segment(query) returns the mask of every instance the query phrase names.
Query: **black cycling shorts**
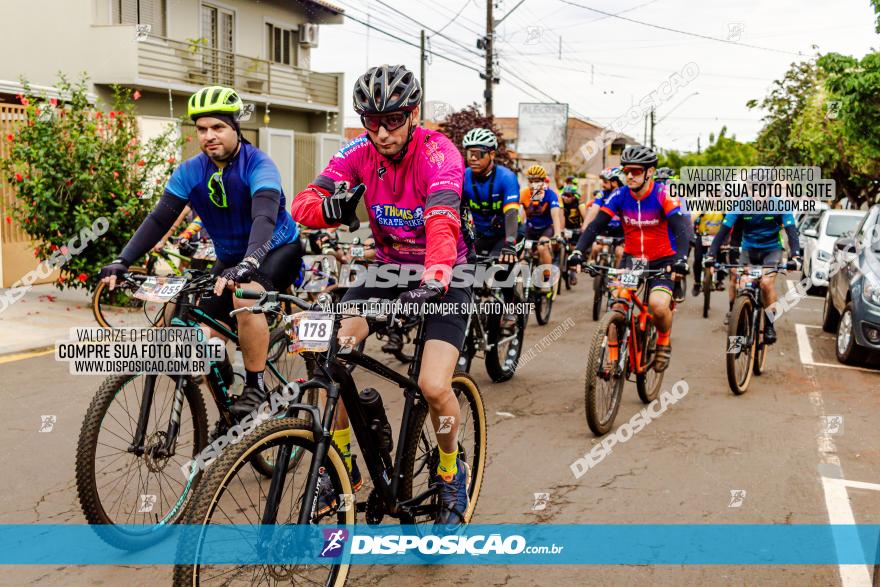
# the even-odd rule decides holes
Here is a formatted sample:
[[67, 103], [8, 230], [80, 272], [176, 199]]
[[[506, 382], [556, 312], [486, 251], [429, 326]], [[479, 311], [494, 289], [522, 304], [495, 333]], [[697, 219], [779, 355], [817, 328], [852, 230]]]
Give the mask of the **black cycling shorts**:
[[[299, 241], [283, 245], [269, 252], [263, 261], [253, 281], [260, 284], [268, 291], [274, 291], [285, 292], [292, 284], [299, 273], [302, 261], [302, 248]], [[203, 294], [198, 304], [199, 308], [214, 319], [222, 322], [236, 332], [237, 321], [228, 315], [234, 308], [232, 295], [234, 291], [227, 289], [220, 296], [216, 296], [211, 292]], [[235, 265], [222, 263], [219, 259], [212, 268], [212, 274], [219, 275], [224, 269]]]
[[538, 240], [543, 237], [549, 238], [553, 236], [554, 232], [553, 225], [549, 226], [542, 229], [538, 229], [527, 225], [525, 232], [525, 238], [531, 240]]
[[782, 261], [783, 249], [771, 249], [767, 250], [755, 249], [743, 249], [740, 254], [739, 263], [743, 265], [779, 265]]
[[505, 236], [501, 236], [499, 237], [477, 237], [474, 244], [475, 251], [480, 255], [498, 257], [505, 244]]
[[[454, 312], [428, 314], [425, 318], [425, 340], [442, 340], [461, 350], [464, 343], [468, 321], [468, 314], [462, 310], [470, 306], [472, 299], [472, 287], [450, 287], [438, 304], [454, 304]], [[410, 283], [405, 287], [383, 287], [362, 285], [349, 288], [341, 300], [341, 303], [373, 299], [384, 300], [396, 300], [402, 293], [418, 287], [421, 283], [417, 280]], [[371, 334], [375, 331], [376, 323], [371, 323]]]
[[[648, 292], [661, 291], [673, 296], [674, 286], [674, 281], [669, 275], [662, 275], [649, 279], [648, 284]], [[673, 264], [676, 256], [669, 256], [646, 262], [648, 266], [642, 266], [643, 269], [652, 270], [664, 269]], [[621, 267], [629, 269], [635, 268], [634, 261], [636, 257], [625, 253], [621, 260]]]

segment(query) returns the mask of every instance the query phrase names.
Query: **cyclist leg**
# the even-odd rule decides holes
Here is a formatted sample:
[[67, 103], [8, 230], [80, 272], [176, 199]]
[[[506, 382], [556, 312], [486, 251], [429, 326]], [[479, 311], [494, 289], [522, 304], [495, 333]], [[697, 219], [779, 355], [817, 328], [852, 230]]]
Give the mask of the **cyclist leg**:
[[468, 490], [470, 479], [469, 465], [458, 457], [458, 433], [461, 415], [461, 408], [451, 386], [451, 379], [465, 339], [467, 323], [467, 309], [472, 299], [472, 288], [451, 287], [444, 297], [443, 301], [463, 310], [425, 316], [425, 346], [420, 367], [419, 386], [428, 404], [431, 418], [438, 444], [440, 462], [436, 471], [432, 472], [432, 484], [438, 485], [440, 506], [435, 523], [442, 525], [456, 525], [464, 522], [464, 516], [469, 504]]
[[[232, 407], [230, 411], [240, 417], [247, 415], [267, 399], [268, 393], [263, 384], [263, 375], [266, 365], [270, 337], [269, 328], [265, 315], [244, 312], [236, 316], [238, 335], [246, 373], [245, 391]], [[235, 309], [252, 306], [256, 301], [232, 297], [232, 290], [236, 287], [252, 291], [285, 291], [290, 287], [302, 261], [302, 250], [298, 241], [277, 247], [267, 254], [251, 282], [238, 284], [229, 284], [223, 293], [230, 297], [232, 305]]]
[[702, 236], [697, 233], [694, 248], [693, 274], [694, 276], [693, 293], [694, 296], [699, 295], [702, 289], [702, 273], [703, 269], [702, 264], [705, 251], [702, 242]]
[[[672, 303], [674, 287], [674, 282], [669, 276], [663, 276], [649, 280], [648, 287], [649, 291], [648, 304], [657, 332], [657, 352], [654, 365], [654, 369], [659, 372], [665, 370], [668, 366], [671, 355], [671, 331], [673, 318]], [[660, 269], [671, 265], [672, 257], [653, 261], [648, 264], [650, 269]]]
[[[765, 308], [770, 306], [777, 301], [777, 294], [775, 285], [776, 281], [776, 270], [769, 272], [765, 272], [761, 280], [760, 285], [762, 296], [762, 301]], [[762, 254], [761, 265], [779, 265], [782, 260], [782, 249], [776, 249]], [[777, 334], [773, 323], [768, 317], [765, 323], [764, 337], [766, 344], [772, 344], [776, 342], [777, 338]]]

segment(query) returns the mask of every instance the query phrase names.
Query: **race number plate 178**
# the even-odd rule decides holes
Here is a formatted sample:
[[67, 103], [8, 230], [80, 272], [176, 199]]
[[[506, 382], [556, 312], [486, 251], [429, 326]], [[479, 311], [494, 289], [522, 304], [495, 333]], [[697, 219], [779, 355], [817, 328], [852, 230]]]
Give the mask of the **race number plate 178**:
[[329, 313], [319, 312], [301, 312], [285, 318], [289, 321], [289, 333], [290, 343], [288, 349], [289, 353], [312, 352], [323, 352], [329, 349], [334, 324], [333, 315]]
[[133, 297], [146, 301], [164, 303], [169, 301], [181, 291], [185, 285], [187, 281], [185, 277], [165, 277], [149, 276], [141, 285]]

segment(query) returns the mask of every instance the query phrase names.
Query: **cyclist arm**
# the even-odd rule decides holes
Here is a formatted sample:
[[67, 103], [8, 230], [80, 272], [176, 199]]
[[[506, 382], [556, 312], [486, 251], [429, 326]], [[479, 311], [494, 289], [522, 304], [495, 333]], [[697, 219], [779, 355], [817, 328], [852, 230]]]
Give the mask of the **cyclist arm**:
[[717, 258], [720, 252], [720, 249], [726, 240], [728, 235], [732, 233], [737, 223], [738, 218], [736, 214], [726, 214], [723, 221], [710, 246], [708, 254], [709, 256]]
[[782, 220], [783, 226], [788, 239], [789, 253], [790, 257], [797, 257], [801, 256], [798, 231], [793, 216], [789, 215], [783, 215]]
[[597, 216], [600, 210], [600, 206], [596, 204], [591, 204], [585, 213], [582, 225], [582, 229], [585, 229]]
[[187, 200], [173, 194], [166, 190], [163, 195], [135, 232], [118, 257], [125, 265], [129, 266], [142, 257], [168, 232], [187, 205]]
[[544, 199], [548, 206], [552, 222], [554, 236], [557, 237], [561, 235], [564, 224], [564, 220], [563, 209], [560, 204], [561, 197], [554, 192], [545, 189], [545, 197]]
[[577, 249], [582, 253], [586, 253], [590, 248], [598, 235], [608, 224], [612, 220], [613, 214], [605, 208], [599, 210], [594, 219], [586, 226], [577, 243]]
[[261, 263], [270, 250], [280, 206], [281, 195], [280, 191], [269, 189], [260, 189], [253, 194], [251, 210], [252, 224], [245, 257], [255, 260], [257, 264]]
[[503, 203], [504, 226], [505, 228], [505, 241], [509, 243], [515, 243], [516, 241], [519, 223], [520, 207], [520, 188], [515, 176], [512, 175], [506, 187]]
[[[349, 186], [354, 186], [360, 183], [355, 172], [358, 149], [345, 150], [349, 147], [345, 147], [336, 154], [317, 178], [293, 198], [290, 212], [295, 221], [309, 228], [327, 228], [340, 226], [337, 224], [328, 224], [323, 215], [322, 210], [323, 200], [336, 192], [337, 185], [341, 182], [347, 182]], [[366, 147], [372, 148], [366, 143]]]
[[177, 218], [170, 229], [166, 232], [156, 244], [153, 248], [155, 250], [160, 250], [177, 229], [182, 222], [183, 222], [190, 210], [189, 206], [186, 206]]
[[675, 244], [676, 256], [681, 259], [686, 259], [689, 252], [691, 230], [689, 218], [683, 214], [679, 213], [674, 213], [668, 217], [667, 221], [672, 232], [675, 236]]
[[439, 281], [444, 289], [448, 288], [457, 255], [457, 247], [461, 225], [460, 213], [462, 192], [462, 179], [464, 175], [464, 162], [459, 152], [449, 141], [438, 143], [445, 154], [441, 164], [428, 167], [427, 181], [428, 183], [424, 214], [425, 246], [425, 269], [420, 282]]

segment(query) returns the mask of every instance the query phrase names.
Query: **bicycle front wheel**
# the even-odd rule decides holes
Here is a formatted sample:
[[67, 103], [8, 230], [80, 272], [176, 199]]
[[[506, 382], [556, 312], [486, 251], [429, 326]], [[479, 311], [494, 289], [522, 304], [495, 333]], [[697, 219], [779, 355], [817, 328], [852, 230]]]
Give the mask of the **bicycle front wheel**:
[[737, 296], [729, 319], [726, 361], [726, 369], [729, 386], [733, 393], [737, 395], [743, 394], [747, 391], [752, 375], [752, 370], [755, 351], [752, 317], [752, 301], [746, 296]]
[[[96, 526], [99, 536], [111, 545], [124, 549], [139, 549], [162, 537], [157, 531], [161, 526], [179, 521], [200, 478], [199, 474], [184, 476], [181, 467], [197, 456], [207, 443], [207, 418], [205, 405], [199, 389], [191, 377], [185, 377], [183, 389], [184, 399], [179, 417], [179, 431], [172, 455], [165, 455], [162, 450], [165, 444], [178, 378], [170, 376], [123, 375], [110, 377], [103, 382], [88, 408], [79, 436], [76, 455], [76, 485], [79, 502], [87, 522]], [[154, 391], [141, 455], [128, 450], [133, 443], [146, 383], [149, 377], [154, 377]], [[132, 531], [130, 525], [143, 525], [143, 530]], [[126, 525], [126, 530], [119, 528], [119, 524]]]
[[[271, 481], [257, 474], [247, 465], [265, 451], [275, 453], [283, 444], [308, 455], [293, 465], [286, 476], [280, 497], [275, 524], [288, 525], [297, 523], [309, 477], [309, 468], [316, 446], [309, 422], [301, 419], [285, 418], [267, 422], [257, 427], [243, 442], [227, 448], [205, 474], [184, 521], [188, 525], [208, 526], [215, 525], [261, 525]], [[348, 574], [350, 565], [335, 558], [328, 558], [325, 565], [285, 565], [279, 564], [243, 565], [176, 564], [172, 583], [177, 586], [277, 584], [343, 586]], [[352, 486], [343, 458], [337, 447], [332, 443], [323, 466], [332, 488], [327, 493], [333, 496], [329, 510], [322, 515], [312, 514], [312, 524], [353, 525], [356, 520]], [[177, 560], [196, 560], [205, 547], [200, 539], [180, 543]], [[253, 549], [254, 554], [264, 551], [261, 545], [242, 539], [241, 549]], [[300, 543], [297, 549], [306, 547]]]
[[594, 276], [593, 300], [592, 309], [592, 317], [594, 321], [598, 321], [600, 319], [603, 302], [605, 295], [605, 287], [606, 277], [604, 272]]
[[612, 337], [616, 339], [621, 349], [627, 333], [625, 317], [619, 312], [611, 310], [605, 314], [594, 333], [589, 350], [585, 378], [585, 403], [587, 424], [595, 436], [601, 436], [610, 431], [619, 408], [623, 386], [626, 376], [624, 369], [618, 369], [619, 360], [612, 361], [609, 355], [608, 340]]
[[713, 278], [708, 269], [704, 269], [702, 282], [703, 304], [703, 318], [708, 318], [711, 301], [711, 294], [714, 287]]
[[[94, 317], [100, 326], [104, 328], [123, 327], [147, 327], [164, 325], [164, 303], [146, 302], [133, 296], [138, 289], [139, 285], [120, 280], [112, 291], [105, 283], [99, 282], [92, 296], [92, 309]], [[146, 275], [147, 271], [140, 267], [130, 267], [129, 272], [135, 274]]]
[[[471, 477], [468, 488], [469, 504], [464, 516], [464, 523], [471, 522], [482, 485], [487, 455], [487, 428], [484, 404], [475, 381], [467, 373], [457, 372], [452, 377], [452, 388], [460, 407], [461, 412], [457, 439], [460, 459], [469, 465]], [[430, 419], [426, 402], [420, 401], [414, 408], [409, 432], [406, 438], [401, 470], [403, 475], [400, 491], [400, 501], [407, 500], [428, 490], [430, 480], [439, 465], [439, 455], [436, 434]], [[438, 509], [437, 496], [431, 496], [428, 503], [420, 505], [414, 515], [401, 514], [401, 524], [428, 524], [434, 521]]]

